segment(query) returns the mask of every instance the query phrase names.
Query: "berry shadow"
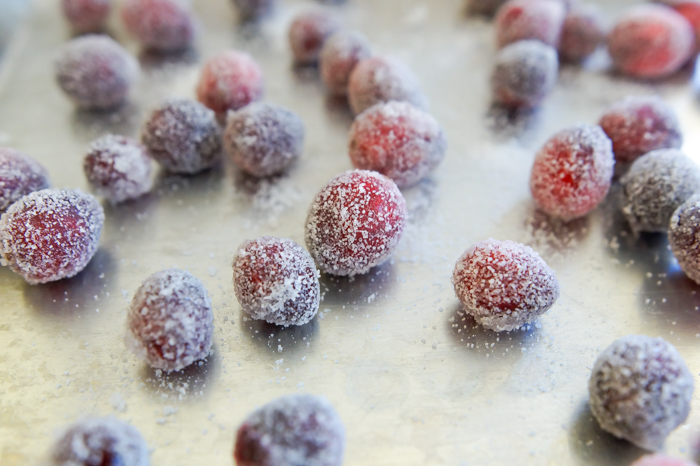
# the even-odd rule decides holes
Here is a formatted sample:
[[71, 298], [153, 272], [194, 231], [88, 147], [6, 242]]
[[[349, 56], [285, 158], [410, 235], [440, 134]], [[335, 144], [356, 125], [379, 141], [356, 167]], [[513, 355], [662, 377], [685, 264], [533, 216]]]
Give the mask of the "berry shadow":
[[362, 305], [368, 305], [376, 301], [380, 301], [390, 295], [396, 281], [394, 266], [389, 260], [382, 264], [371, 269], [368, 273], [351, 277], [340, 277], [322, 273], [320, 279], [322, 301], [320, 307], [334, 307]]
[[110, 231], [114, 231], [118, 230], [122, 231], [127, 230], [131, 233], [135, 227], [148, 225], [148, 221], [151, 217], [151, 213], [158, 205], [156, 196], [150, 193], [147, 193], [139, 198], [116, 204], [109, 202], [103, 202], [103, 208], [105, 212], [105, 230]]
[[439, 197], [440, 191], [439, 187], [435, 181], [428, 177], [421, 180], [415, 185], [401, 191], [406, 201], [408, 216], [408, 222], [411, 224], [418, 224], [425, 223], [426, 218], [432, 213], [434, 204]]
[[681, 270], [677, 269], [657, 274], [647, 275], [644, 279], [641, 291], [638, 295], [640, 302], [639, 306], [644, 316], [653, 322], [654, 328], [671, 331], [675, 336], [686, 339], [685, 344], [695, 345], [700, 334], [700, 286], [688, 278]]
[[149, 50], [142, 50], [138, 57], [142, 72], [148, 75], [154, 74], [160, 80], [169, 76], [176, 77], [181, 73], [184, 68], [188, 68], [195, 65], [199, 62], [201, 57], [199, 53], [196, 49], [190, 47], [182, 50], [171, 52], [164, 52]]
[[316, 317], [309, 322], [300, 326], [296, 325], [292, 325], [285, 327], [249, 318], [242, 313], [239, 324], [242, 331], [258, 348], [264, 350], [266, 349], [276, 353], [292, 355], [307, 348], [312, 345], [319, 330], [318, 318]]
[[531, 202], [523, 223], [524, 231], [527, 237], [523, 238], [523, 242], [530, 246], [542, 256], [545, 260], [563, 256], [574, 249], [579, 244], [586, 239], [590, 232], [590, 217], [586, 216], [567, 221], [554, 217], [539, 209]]
[[224, 172], [220, 163], [212, 167], [194, 175], [187, 175], [172, 173], [162, 169], [157, 174], [152, 192], [163, 201], [167, 202], [177, 197], [176, 203], [180, 204], [184, 200], [195, 202], [209, 202], [223, 187]]
[[350, 107], [346, 96], [335, 95], [327, 92], [324, 97], [324, 105], [328, 118], [333, 122], [340, 125], [344, 128], [349, 129], [353, 122], [355, 117], [353, 112]]
[[486, 116], [487, 123], [487, 127], [491, 134], [499, 140], [509, 139], [520, 136], [530, 131], [541, 123], [541, 113], [539, 108], [514, 108], [501, 105], [493, 102]]
[[219, 374], [221, 369], [221, 361], [215, 344], [209, 357], [192, 364], [179, 371], [167, 372], [153, 368], [142, 362], [142, 368], [138, 372], [137, 378], [151, 395], [158, 398], [167, 398], [174, 397], [181, 401], [190, 398], [200, 398], [209, 394], [210, 390]]
[[246, 174], [236, 169], [233, 173], [234, 189], [238, 199], [257, 216], [262, 218], [271, 224], [276, 224], [280, 215], [297, 204], [300, 199], [300, 191], [292, 177], [288, 173], [271, 177], [259, 178]]
[[292, 74], [297, 84], [306, 85], [314, 85], [321, 88], [322, 86], [318, 67], [316, 63], [310, 64], [302, 64], [294, 62], [291, 66]]
[[137, 104], [130, 101], [114, 109], [102, 110], [75, 109], [72, 118], [72, 125], [74, 133], [79, 139], [88, 142], [93, 140], [100, 136], [107, 134], [131, 135], [136, 133], [140, 123], [142, 110]]

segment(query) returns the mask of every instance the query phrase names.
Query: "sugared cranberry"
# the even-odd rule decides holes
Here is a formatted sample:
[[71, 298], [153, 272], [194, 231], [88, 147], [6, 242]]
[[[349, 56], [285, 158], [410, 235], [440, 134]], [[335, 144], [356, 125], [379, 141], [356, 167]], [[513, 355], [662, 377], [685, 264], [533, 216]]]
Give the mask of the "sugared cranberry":
[[238, 430], [235, 442], [234, 455], [237, 466], [340, 466], [343, 461], [345, 442], [345, 428], [338, 414], [331, 404], [324, 398], [311, 395], [295, 394], [279, 398], [254, 411], [244, 422]]
[[667, 230], [671, 218], [675, 210], [695, 193], [700, 191], [700, 167], [693, 161], [677, 149], [660, 149], [649, 153], [637, 159], [631, 166], [629, 170], [621, 180], [623, 190], [622, 211], [635, 232], [662, 232]]
[[186, 271], [173, 268], [154, 273], [146, 279], [136, 292], [127, 315], [127, 346], [141, 359], [147, 362], [151, 367], [168, 371], [178, 371], [199, 360], [206, 358], [210, 353], [212, 345], [213, 327], [213, 313], [209, 296], [201, 281]]
[[679, 70], [690, 58], [695, 44], [694, 32], [689, 22], [681, 15], [670, 8], [660, 5], [642, 5], [633, 8], [620, 18], [608, 36], [609, 52], [615, 65], [622, 73], [639, 78], [659, 78], [668, 76]]
[[231, 50], [222, 53], [208, 60], [204, 65], [197, 89], [197, 99], [206, 106], [221, 115], [229, 110], [237, 110], [255, 101], [262, 99], [264, 88], [264, 82], [262, 70], [251, 56], [243, 52]]
[[563, 60], [575, 63], [580, 62], [592, 54], [604, 40], [606, 32], [604, 25], [604, 20], [600, 11], [595, 4], [577, 4], [568, 12], [563, 23], [562, 32], [558, 48], [560, 56]]
[[61, 88], [76, 105], [82, 108], [93, 109], [107, 109], [118, 106], [124, 102], [138, 75], [139, 67], [135, 59], [122, 47], [109, 37], [100, 35], [87, 35], [72, 40], [66, 44], [63, 51], [56, 64], [56, 77]]
[[378, 56], [362, 60], [356, 65], [350, 75], [348, 85], [348, 99], [351, 108], [356, 115], [376, 104], [391, 101], [406, 101], [423, 110], [427, 105], [427, 101], [413, 72], [401, 61], [393, 57]]
[[384, 262], [394, 251], [403, 233], [407, 217], [406, 203], [396, 184], [388, 178], [376, 172], [360, 170], [346, 172], [330, 180], [313, 201], [306, 221], [305, 236], [307, 248], [321, 270], [329, 274], [347, 276], [366, 273], [371, 268]]
[[507, 0], [469, 0], [468, 5], [468, 10], [469, 14], [482, 15], [489, 16], [493, 16], [498, 10]]
[[672, 215], [668, 232], [668, 237], [671, 248], [681, 268], [689, 278], [700, 284], [700, 195], [695, 194], [691, 197], [679, 207]]
[[196, 32], [194, 18], [187, 4], [181, 0], [127, 0], [122, 12], [122, 17], [127, 29], [141, 44], [145, 49], [163, 52], [177, 51], [185, 49], [192, 45]]
[[266, 16], [272, 12], [276, 6], [278, 0], [233, 0], [233, 2], [238, 11], [240, 19], [246, 21], [250, 20], [252, 21], [260, 19]]
[[689, 413], [694, 384], [692, 376], [681, 356], [674, 347], [663, 339], [639, 335], [629, 335], [616, 340], [600, 354], [593, 368], [589, 382], [589, 403], [593, 414], [603, 429], [619, 438], [625, 439], [642, 448], [655, 451], [662, 446], [668, 434], [685, 421]]
[[332, 94], [339, 95], [347, 94], [349, 78], [352, 71], [360, 61], [371, 56], [369, 44], [365, 37], [357, 31], [339, 31], [334, 34], [326, 41], [321, 50], [319, 60], [320, 75], [326, 87]]
[[561, 1], [553, 0], [509, 0], [498, 10], [495, 21], [497, 44], [499, 48], [521, 40], [534, 39], [556, 48], [559, 42], [566, 11], [565, 5]]
[[334, 33], [340, 29], [341, 25], [335, 15], [325, 11], [312, 11], [298, 16], [292, 23], [289, 30], [289, 39], [294, 59], [297, 63], [304, 64], [309, 64], [317, 62], [322, 48], [326, 40]]
[[51, 455], [51, 466], [146, 466], [150, 464], [148, 446], [136, 428], [111, 416], [101, 418], [87, 418], [72, 424], [57, 442], [53, 448]]
[[0, 214], [2, 214], [10, 205], [24, 196], [32, 192], [48, 188], [50, 183], [47, 172], [43, 166], [27, 155], [15, 150], [8, 148], [0, 148]]
[[61, 3], [63, 14], [75, 32], [81, 33], [98, 32], [103, 29], [110, 12], [112, 4], [112, 0], [62, 0]]
[[533, 197], [539, 208], [553, 216], [568, 220], [586, 215], [604, 199], [610, 188], [613, 174], [614, 160], [611, 142], [599, 126], [580, 125], [556, 133], [536, 155], [531, 174], [530, 187]]
[[236, 296], [244, 312], [253, 318], [282, 326], [307, 324], [318, 313], [320, 290], [318, 278], [319, 274], [309, 253], [292, 240], [266, 236], [250, 241], [245, 241], [238, 249], [233, 261], [233, 280]]
[[136, 141], [126, 137], [113, 135], [105, 135], [92, 143], [84, 160], [83, 168], [89, 183], [97, 193], [115, 203], [137, 198], [150, 191], [152, 186], [151, 171], [151, 160], [144, 147]]
[[414, 107], [410, 103], [393, 101], [375, 105], [357, 116], [350, 130], [349, 154], [352, 162], [356, 168], [376, 171], [390, 178], [401, 188], [413, 185], [431, 172], [440, 162], [444, 156], [446, 148], [446, 140], [441, 126], [431, 115]]
[[695, 37], [696, 41], [695, 50], [700, 49], [700, 1], [696, 0], [666, 0], [662, 2], [669, 6], [686, 18], [691, 25], [695, 33]]
[[672, 148], [680, 148], [682, 144], [682, 135], [678, 119], [672, 108], [663, 100], [656, 96], [631, 96], [613, 104], [600, 119], [599, 124], [612, 141], [615, 157], [618, 162], [629, 163], [641, 156], [655, 149]]
[[530, 322], [551, 308], [559, 296], [559, 285], [553, 271], [538, 254], [529, 247], [512, 241], [501, 241], [490, 238], [470, 247], [456, 262], [452, 279], [456, 294], [463, 305], [465, 311], [486, 328], [496, 331], [512, 331]]
[[653, 454], [649, 455], [645, 455], [641, 457], [636, 461], [629, 466], [696, 466], [696, 463], [683, 460], [678, 458], [674, 458], [666, 455], [660, 454]]
[[74, 276], [84, 269], [96, 252], [104, 221], [103, 209], [94, 197], [79, 190], [44, 189], [27, 195], [11, 205], [0, 220], [0, 262], [21, 276], [30, 284], [46, 283]]
[[551, 92], [557, 81], [559, 65], [556, 51], [552, 47], [535, 40], [523, 40], [508, 45], [499, 51], [491, 78], [491, 84], [495, 101], [508, 107], [536, 107]]
[[170, 99], [152, 113], [145, 125], [142, 134], [142, 140], [152, 157], [166, 169], [174, 173], [194, 174], [211, 167], [219, 161], [221, 149], [221, 132], [214, 113], [196, 101], [184, 99]]

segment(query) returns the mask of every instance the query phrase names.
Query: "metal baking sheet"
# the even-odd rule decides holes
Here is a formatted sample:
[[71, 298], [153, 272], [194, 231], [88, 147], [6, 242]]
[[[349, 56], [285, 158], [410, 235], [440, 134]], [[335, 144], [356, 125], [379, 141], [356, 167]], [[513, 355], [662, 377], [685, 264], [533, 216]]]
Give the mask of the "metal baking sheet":
[[[614, 191], [606, 203], [588, 218], [560, 225], [535, 212], [527, 185], [534, 153], [554, 131], [580, 122], [595, 123], [606, 105], [629, 94], [660, 93], [679, 113], [686, 138], [683, 150], [700, 161], [700, 109], [688, 82], [689, 71], [662, 83], [638, 83], [611, 74], [605, 52], [598, 53], [585, 68], [563, 66], [558, 87], [538, 112], [511, 116], [490, 108], [488, 78], [495, 49], [491, 23], [465, 16], [463, 0], [351, 0], [336, 8], [346, 25], [365, 32], [377, 52], [399, 56], [416, 72], [431, 102], [430, 109], [446, 130], [450, 150], [435, 174], [405, 192], [411, 215], [409, 227], [393, 260], [354, 280], [322, 276], [324, 298], [318, 318], [304, 327], [283, 329], [244, 319], [233, 292], [230, 265], [234, 251], [243, 240], [265, 234], [289, 237], [302, 244], [305, 213], [315, 193], [331, 177], [351, 167], [345, 144], [352, 117], [345, 103], [326, 96], [315, 69], [292, 67], [285, 34], [292, 17], [313, 2], [283, 1], [275, 15], [259, 27], [241, 27], [228, 0], [194, 0], [202, 31], [195, 50], [177, 57], [140, 56], [144, 73], [131, 103], [112, 115], [76, 111], [53, 82], [53, 59], [70, 35], [53, 0], [35, 0], [25, 22], [16, 30], [0, 65], [0, 142], [31, 154], [47, 166], [55, 186], [87, 188], [80, 163], [88, 142], [107, 131], [136, 136], [147, 111], [169, 95], [193, 97], [201, 61], [227, 47], [250, 51], [260, 63], [267, 79], [266, 99], [298, 111], [307, 126], [304, 159], [286, 176], [269, 181], [245, 178], [225, 160], [222, 167], [191, 178], [159, 173], [154, 192], [141, 200], [116, 207], [105, 205], [107, 220], [99, 251], [87, 269], [75, 278], [43, 286], [29, 286], [6, 268], [0, 268], [0, 465], [38, 464], [64, 426], [83, 416], [111, 414], [135, 424], [152, 448], [153, 465], [231, 465], [234, 431], [251, 410], [280, 395], [297, 392], [321, 394], [333, 401], [347, 426], [346, 465], [626, 465], [643, 452], [600, 431], [586, 406], [588, 373], [598, 353], [618, 336], [633, 333], [661, 336], [677, 346], [695, 375], [700, 372], [700, 290], [680, 273], [663, 235], [632, 238], [616, 209]], [[532, 244], [556, 271], [563, 291], [556, 306], [527, 330], [501, 334], [485, 331], [463, 316], [449, 280], [455, 260], [470, 244], [491, 236]], [[215, 304], [215, 352], [206, 362], [173, 375], [158, 375], [126, 351], [123, 340], [126, 309], [135, 290], [148, 275], [171, 265], [189, 270], [204, 282]], [[700, 398], [695, 395], [690, 419], [670, 436], [665, 449], [674, 456], [691, 458], [699, 436]], [[114, 17], [110, 31], [135, 54], [139, 51]], [[611, 19], [634, 1], [598, 2]]]

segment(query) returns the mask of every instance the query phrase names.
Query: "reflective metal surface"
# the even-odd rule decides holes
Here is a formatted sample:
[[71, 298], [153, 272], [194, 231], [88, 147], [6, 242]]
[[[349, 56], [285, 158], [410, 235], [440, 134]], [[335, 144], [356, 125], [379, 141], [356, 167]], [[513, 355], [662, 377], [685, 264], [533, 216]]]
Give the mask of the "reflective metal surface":
[[[259, 181], [242, 176], [229, 163], [194, 178], [159, 174], [154, 193], [134, 203], [106, 208], [107, 220], [99, 252], [85, 271], [73, 279], [32, 287], [5, 268], [0, 269], [0, 465], [23, 465], [40, 463], [60, 430], [81, 416], [113, 414], [136, 425], [151, 446], [153, 465], [230, 465], [235, 429], [252, 409], [282, 394], [300, 391], [325, 395], [333, 402], [347, 425], [347, 465], [626, 465], [643, 452], [600, 431], [586, 406], [588, 373], [599, 351], [618, 337], [632, 332], [663, 337], [678, 347], [694, 374], [700, 373], [700, 289], [679, 272], [663, 236], [632, 237], [617, 211], [614, 192], [592, 216], [569, 224], [558, 224], [535, 212], [528, 188], [529, 171], [535, 152], [553, 132], [579, 122], [595, 123], [607, 104], [631, 93], [661, 93], [681, 115], [688, 154], [700, 161], [700, 109], [687, 82], [689, 71], [660, 84], [636, 83], [609, 73], [604, 52], [595, 56], [586, 68], [563, 67], [557, 89], [539, 111], [510, 116], [490, 108], [488, 78], [495, 50], [491, 23], [465, 16], [462, 0], [351, 0], [337, 9], [347, 25], [364, 31], [377, 51], [402, 57], [418, 76], [450, 141], [447, 156], [433, 176], [405, 192], [411, 213], [410, 226], [394, 260], [355, 280], [322, 277], [324, 296], [319, 316], [305, 327], [284, 329], [243, 319], [232, 289], [230, 264], [236, 247], [245, 239], [265, 234], [289, 237], [302, 244], [306, 210], [316, 192], [332, 176], [351, 167], [345, 146], [352, 117], [345, 103], [326, 97], [315, 70], [292, 67], [285, 33], [292, 16], [312, 2], [287, 1], [259, 28], [238, 25], [228, 0], [194, 1], [203, 29], [196, 49], [177, 57], [139, 56], [145, 73], [130, 104], [112, 115], [75, 111], [53, 81], [53, 58], [69, 36], [54, 0], [37, 0], [26, 24], [18, 30], [0, 66], [0, 143], [29, 153], [47, 166], [55, 186], [87, 188], [80, 163], [88, 141], [108, 131], [136, 136], [147, 111], [168, 95], [193, 97], [201, 60], [228, 47], [249, 50], [260, 62], [267, 79], [266, 100], [292, 108], [302, 116], [308, 131], [303, 159], [285, 178]], [[490, 236], [529, 243], [555, 268], [563, 290], [559, 302], [529, 330], [504, 335], [485, 331], [463, 317], [449, 280], [455, 260], [469, 245]], [[215, 353], [204, 363], [173, 375], [158, 375], [127, 352], [123, 342], [125, 311], [134, 292], [147, 275], [171, 265], [188, 269], [206, 284], [216, 309]], [[690, 458], [699, 435], [700, 399], [696, 394], [689, 422], [672, 433], [665, 447], [672, 455]], [[138, 52], [115, 18], [111, 32], [132, 51]], [[632, 2], [599, 2], [611, 18]]]

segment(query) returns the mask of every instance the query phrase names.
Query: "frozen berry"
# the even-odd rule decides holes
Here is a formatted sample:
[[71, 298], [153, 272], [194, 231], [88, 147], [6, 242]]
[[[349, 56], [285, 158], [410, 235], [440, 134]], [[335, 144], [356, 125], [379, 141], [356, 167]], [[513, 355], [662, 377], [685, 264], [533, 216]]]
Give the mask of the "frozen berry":
[[469, 0], [468, 5], [468, 12], [472, 14], [489, 16], [493, 16], [498, 10], [507, 0]]
[[201, 281], [186, 271], [170, 268], [153, 274], [145, 280], [134, 296], [127, 317], [127, 345], [138, 357], [146, 361], [151, 367], [168, 371], [178, 371], [199, 360], [206, 358], [210, 353], [212, 345], [213, 327], [213, 315], [210, 298]]
[[292, 23], [289, 30], [289, 39], [293, 55], [296, 62], [302, 64], [309, 64], [317, 62], [322, 48], [327, 39], [341, 27], [340, 23], [334, 15], [325, 11], [312, 11], [298, 16]]
[[680, 148], [682, 144], [682, 135], [679, 122], [673, 109], [663, 100], [656, 96], [631, 96], [613, 104], [600, 119], [599, 124], [612, 141], [615, 157], [618, 162], [628, 163], [653, 150], [667, 148]]
[[559, 285], [553, 271], [537, 253], [528, 246], [511, 241], [501, 241], [490, 238], [470, 247], [456, 262], [452, 279], [456, 294], [463, 305], [465, 312], [486, 328], [496, 331], [512, 331], [530, 322], [551, 308], [559, 296]]
[[62, 0], [61, 3], [63, 13], [73, 30], [79, 33], [98, 32], [102, 30], [109, 15], [112, 4], [112, 0]]
[[682, 15], [667, 7], [655, 4], [638, 6], [629, 10], [616, 24], [608, 37], [609, 52], [615, 65], [622, 73], [639, 78], [660, 78], [676, 73], [689, 59], [694, 49], [695, 39], [693, 30], [690, 24]]
[[576, 63], [582, 61], [593, 53], [604, 40], [606, 32], [604, 26], [604, 21], [601, 13], [597, 6], [592, 4], [581, 4], [573, 7], [567, 14], [564, 21], [559, 46], [560, 57], [566, 61]]
[[675, 210], [695, 193], [700, 191], [700, 167], [693, 161], [677, 149], [660, 149], [649, 153], [637, 159], [631, 166], [629, 170], [621, 180], [623, 190], [622, 211], [635, 232], [663, 232], [667, 230], [671, 218]]
[[94, 109], [107, 109], [118, 106], [124, 102], [138, 75], [139, 70], [138, 63], [129, 53], [111, 38], [101, 35], [87, 35], [72, 40], [65, 45], [63, 51], [56, 64], [56, 75], [58, 83], [65, 93], [81, 108]]
[[619, 438], [625, 439], [642, 448], [655, 451], [662, 446], [669, 433], [685, 421], [689, 413], [694, 384], [693, 377], [678, 351], [665, 340], [641, 335], [629, 335], [616, 340], [600, 354], [593, 368], [589, 382], [589, 403], [593, 414], [603, 429]]
[[113, 417], [89, 418], [77, 422], [70, 426], [53, 448], [51, 455], [51, 466], [146, 466], [150, 464], [148, 446], [136, 428]]
[[2, 214], [10, 205], [24, 196], [32, 192], [48, 188], [50, 183], [45, 168], [36, 161], [28, 156], [13, 149], [0, 147], [0, 214]]
[[281, 397], [261, 407], [248, 416], [237, 432], [234, 451], [236, 466], [340, 466], [343, 461], [345, 442], [345, 428], [337, 412], [325, 398], [306, 394], [295, 394]]
[[355, 31], [342, 31], [334, 33], [326, 42], [321, 50], [319, 59], [320, 75], [326, 87], [332, 94], [339, 95], [347, 94], [349, 78], [351, 73], [357, 64], [362, 60], [370, 57], [371, 53], [368, 41], [363, 35]]
[[689, 278], [700, 284], [700, 195], [695, 194], [691, 197], [679, 207], [672, 215], [668, 232], [668, 237], [671, 248], [681, 268]]
[[251, 56], [243, 52], [231, 50], [219, 54], [207, 61], [203, 68], [197, 90], [197, 96], [199, 101], [209, 108], [220, 114], [224, 113], [229, 110], [237, 110], [255, 101], [261, 100], [264, 92], [264, 82], [262, 70]]
[[394, 251], [403, 233], [407, 217], [406, 203], [396, 184], [388, 178], [378, 173], [364, 170], [347, 171], [331, 180], [322, 189], [313, 201], [306, 221], [305, 236], [307, 248], [321, 270], [329, 274], [347, 276], [366, 273], [371, 268], [384, 262]]
[[277, 0], [233, 0], [233, 2], [238, 11], [240, 19], [245, 20], [257, 20], [262, 18], [271, 13], [274, 9], [277, 3]]
[[219, 161], [221, 150], [221, 132], [214, 113], [196, 101], [181, 99], [170, 99], [152, 113], [143, 130], [142, 139], [152, 157], [166, 169], [174, 173], [194, 174], [211, 167]]
[[610, 189], [614, 167], [614, 159], [611, 142], [599, 126], [580, 125], [556, 133], [536, 155], [530, 178], [530, 188], [535, 201], [542, 210], [554, 216], [569, 220], [586, 215], [604, 199]]
[[194, 19], [189, 7], [183, 0], [127, 0], [122, 12], [122, 17], [127, 29], [141, 44], [145, 49], [163, 52], [168, 52], [182, 50], [191, 46], [194, 40], [196, 31]]
[[681, 459], [675, 458], [661, 454], [653, 454], [649, 455], [645, 455], [643, 456], [629, 466], [697, 466], [696, 463], [687, 461]]
[[126, 137], [113, 135], [105, 135], [92, 143], [84, 160], [83, 168], [89, 183], [97, 193], [115, 203], [137, 198], [150, 191], [152, 186], [151, 171], [151, 160], [144, 147], [136, 141]]
[[348, 83], [348, 98], [350, 106], [354, 113], [358, 114], [370, 107], [379, 103], [391, 101], [406, 101], [423, 110], [427, 105], [427, 101], [413, 72], [401, 61], [393, 57], [378, 56], [362, 60], [356, 65], [350, 75]]
[[104, 221], [103, 209], [94, 197], [79, 190], [45, 189], [26, 195], [10, 206], [0, 219], [0, 262], [21, 276], [30, 284], [46, 283], [74, 276], [84, 269], [96, 252]]
[[527, 39], [534, 39], [556, 48], [559, 42], [566, 11], [565, 5], [561, 1], [547, 0], [509, 0], [498, 10], [495, 20], [495, 24], [498, 48], [503, 47], [511, 43]]
[[349, 154], [353, 164], [356, 168], [376, 171], [390, 178], [401, 188], [413, 185], [431, 172], [440, 162], [444, 156], [446, 148], [446, 140], [442, 129], [438, 122], [429, 114], [420, 110], [405, 102], [392, 101], [387, 103], [378, 104], [366, 110], [357, 116], [350, 130]]
[[700, 1], [696, 0], [667, 0], [663, 2], [672, 8], [688, 20], [694, 30], [696, 43], [695, 48], [696, 52], [700, 47]]
[[244, 312], [253, 318], [278, 325], [302, 325], [308, 323], [317, 314], [320, 296], [319, 274], [309, 253], [292, 240], [266, 236], [250, 241], [245, 241], [238, 249], [233, 261], [233, 281], [236, 296]]
[[508, 45], [499, 51], [491, 78], [491, 84], [495, 101], [508, 107], [536, 107], [553, 89], [557, 81], [559, 64], [556, 51], [552, 47], [535, 40], [523, 40]]

